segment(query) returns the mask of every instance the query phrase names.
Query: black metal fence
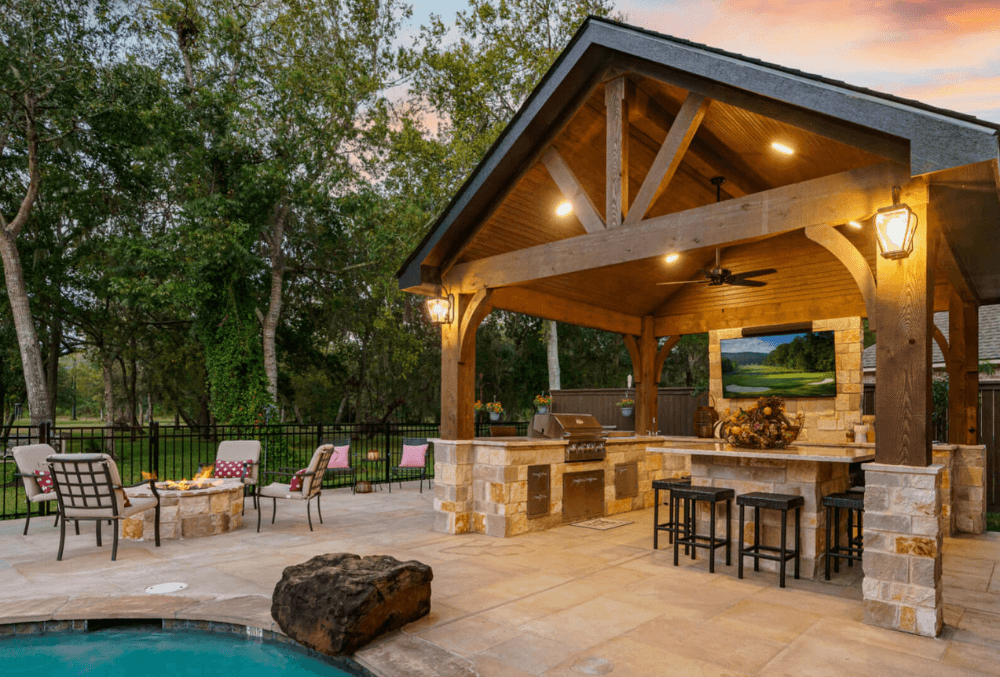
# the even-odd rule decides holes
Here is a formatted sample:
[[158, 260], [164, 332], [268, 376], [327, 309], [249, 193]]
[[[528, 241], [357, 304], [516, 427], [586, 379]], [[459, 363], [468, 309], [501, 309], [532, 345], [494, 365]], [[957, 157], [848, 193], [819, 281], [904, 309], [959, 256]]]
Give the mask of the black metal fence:
[[[200, 464], [213, 462], [220, 441], [257, 439], [262, 443], [261, 472], [283, 468], [299, 469], [307, 466], [316, 446], [350, 438], [351, 465], [356, 469], [356, 479], [377, 483], [416, 480], [420, 475], [420, 469], [402, 469], [392, 472], [401, 462], [404, 438], [430, 438], [438, 436], [438, 424], [412, 423], [283, 424], [260, 426], [203, 426], [199, 427], [164, 425], [155, 422], [141, 427], [14, 426], [0, 443], [0, 519], [24, 518], [26, 501], [11, 451], [14, 446], [45, 442], [61, 453], [99, 452], [108, 453], [116, 460], [123, 482], [128, 485], [141, 481], [143, 472], [151, 472], [161, 479], [193, 478]], [[349, 486], [353, 478], [343, 474], [328, 473], [323, 485], [332, 488]], [[425, 469], [428, 476], [433, 477], [434, 454], [432, 443], [428, 450]], [[489, 422], [476, 422], [476, 436], [489, 436]], [[519, 435], [527, 434], [527, 422], [507, 423], [516, 427]], [[367, 461], [368, 451], [378, 451], [379, 461]]]

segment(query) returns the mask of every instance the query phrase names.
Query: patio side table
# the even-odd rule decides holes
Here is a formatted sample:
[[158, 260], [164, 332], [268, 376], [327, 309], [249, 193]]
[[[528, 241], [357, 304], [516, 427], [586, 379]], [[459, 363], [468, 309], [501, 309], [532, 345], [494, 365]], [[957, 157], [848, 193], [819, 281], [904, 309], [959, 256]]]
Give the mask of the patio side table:
[[373, 480], [372, 478], [384, 464], [386, 460], [383, 456], [376, 459], [362, 458], [358, 460], [362, 468], [366, 469], [365, 475], [367, 479], [357, 481], [355, 488], [356, 493], [373, 493], [375, 485], [379, 483], [377, 479]]

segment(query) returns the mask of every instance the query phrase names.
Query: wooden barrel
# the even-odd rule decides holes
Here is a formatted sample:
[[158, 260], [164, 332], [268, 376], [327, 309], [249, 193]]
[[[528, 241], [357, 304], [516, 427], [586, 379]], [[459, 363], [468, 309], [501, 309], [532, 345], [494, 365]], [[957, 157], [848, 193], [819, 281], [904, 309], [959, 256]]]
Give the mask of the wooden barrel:
[[706, 393], [702, 397], [708, 397], [708, 406], [702, 405], [695, 410], [693, 417], [693, 428], [696, 436], [700, 438], [712, 438], [714, 435], [714, 427], [719, 418], [718, 412], [714, 409], [714, 400], [710, 394]]

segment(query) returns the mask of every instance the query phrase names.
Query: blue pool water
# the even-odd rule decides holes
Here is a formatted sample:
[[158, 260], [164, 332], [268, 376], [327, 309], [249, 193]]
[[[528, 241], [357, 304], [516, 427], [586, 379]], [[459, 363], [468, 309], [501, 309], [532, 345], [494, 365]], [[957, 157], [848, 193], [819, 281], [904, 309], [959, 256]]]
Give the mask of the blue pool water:
[[238, 636], [216, 633], [178, 632], [148, 632], [133, 630], [106, 630], [97, 632], [76, 632], [24, 636], [0, 639], [0, 673], [3, 677], [40, 676], [119, 676], [162, 675], [166, 677], [236, 676], [243, 677], [259, 677], [267, 675], [294, 675], [340, 677], [355, 674], [338, 668], [293, 646], [248, 640]]

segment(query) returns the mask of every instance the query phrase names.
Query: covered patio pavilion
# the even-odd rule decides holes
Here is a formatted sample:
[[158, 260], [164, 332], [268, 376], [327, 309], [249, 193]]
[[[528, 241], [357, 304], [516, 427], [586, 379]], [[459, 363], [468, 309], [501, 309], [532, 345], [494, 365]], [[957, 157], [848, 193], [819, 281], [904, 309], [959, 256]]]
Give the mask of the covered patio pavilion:
[[[946, 358], [950, 384], [950, 443], [972, 456], [961, 476], [974, 479], [961, 498], [976, 503], [967, 530], [981, 531], [983, 464], [977, 457], [977, 306], [1000, 302], [1000, 178], [997, 124], [601, 19], [589, 18], [399, 272], [400, 287], [425, 296], [454, 299], [451, 319], [442, 324], [442, 426], [436, 448], [436, 529], [447, 532], [489, 531], [500, 519], [487, 514], [477, 471], [487, 453], [472, 443], [476, 329], [490, 311], [500, 309], [622, 334], [632, 359], [636, 383], [635, 433], [656, 435], [657, 385], [664, 359], [681, 335], [711, 331], [714, 340], [750, 329], [811, 328], [819, 324], [864, 317], [878, 334], [875, 462], [867, 471], [864, 620], [872, 624], [936, 637], [942, 630], [940, 489], [950, 481], [947, 466], [933, 464], [931, 421], [931, 342], [937, 340]], [[844, 325], [845, 345], [839, 352], [834, 429], [860, 419], [860, 321]], [[659, 283], [702, 280], [718, 259], [728, 272], [776, 269], [763, 286]], [[950, 311], [949, 336], [934, 331], [932, 313]], [[906, 208], [897, 233], [888, 228], [891, 207]], [[525, 478], [499, 478], [491, 486], [507, 486], [508, 497]], [[712, 362], [712, 388], [721, 391], [721, 366]], [[504, 536], [524, 531], [505, 518]], [[563, 201], [573, 206], [566, 216], [555, 213]], [[715, 176], [726, 179], [716, 193]]]

